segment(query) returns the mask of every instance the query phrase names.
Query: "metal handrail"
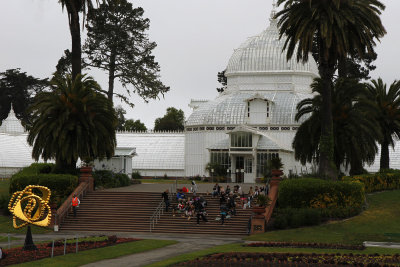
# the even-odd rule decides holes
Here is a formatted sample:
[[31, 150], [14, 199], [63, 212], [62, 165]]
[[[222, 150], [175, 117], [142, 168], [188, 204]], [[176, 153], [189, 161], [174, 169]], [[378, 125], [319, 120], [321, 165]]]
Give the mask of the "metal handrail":
[[[155, 228], [155, 224], [157, 224], [159, 219], [160, 219], [164, 212], [165, 206], [164, 200], [160, 201], [160, 202], [150, 218], [150, 232]], [[170, 186], [169, 191], [169, 199], [171, 199], [172, 200], [176, 191], [176, 184], [174, 184]]]

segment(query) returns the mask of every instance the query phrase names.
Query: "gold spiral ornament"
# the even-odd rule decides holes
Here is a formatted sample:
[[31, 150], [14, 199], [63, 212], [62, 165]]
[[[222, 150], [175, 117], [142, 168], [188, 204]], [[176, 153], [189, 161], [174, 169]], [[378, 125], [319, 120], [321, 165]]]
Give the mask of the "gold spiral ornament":
[[[45, 227], [49, 225], [51, 220], [51, 211], [49, 203], [51, 192], [47, 187], [35, 185], [26, 186], [24, 190], [15, 192], [12, 196], [9, 203], [8, 207], [9, 211], [13, 214], [13, 224], [14, 228], [20, 228], [25, 226], [29, 224]], [[23, 222], [18, 225], [18, 220]], [[41, 195], [35, 194], [40, 191]]]

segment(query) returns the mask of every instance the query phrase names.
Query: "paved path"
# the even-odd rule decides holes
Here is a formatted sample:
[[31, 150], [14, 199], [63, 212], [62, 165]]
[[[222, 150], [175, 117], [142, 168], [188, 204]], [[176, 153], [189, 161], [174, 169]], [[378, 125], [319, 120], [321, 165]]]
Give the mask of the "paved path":
[[[128, 237], [144, 239], [173, 240], [178, 241], [179, 243], [158, 249], [140, 253], [133, 254], [109, 260], [104, 260], [82, 266], [89, 267], [117, 267], [122, 266], [126, 267], [143, 266], [183, 254], [201, 250], [220, 245], [234, 243], [243, 243], [242, 237], [211, 236], [182, 234], [178, 235], [177, 234], [145, 233], [115, 233], [111, 233], [123, 237]], [[109, 235], [109, 232], [79, 232], [75, 233], [69, 232], [56, 232], [58, 233], [38, 234], [33, 234], [33, 238], [34, 242], [43, 241], [57, 240], [66, 238], [70, 238], [99, 235]], [[20, 239], [11, 241], [11, 246], [24, 244], [25, 235], [17, 234], [10, 234], [12, 236]], [[2, 242], [0, 246], [4, 248], [8, 248], [8, 243]], [[2, 236], [6, 236], [6, 234], [1, 234]]]
[[235, 238], [219, 237], [192, 236], [186, 235], [174, 236], [170, 235], [157, 235], [157, 239], [170, 239], [179, 241], [179, 243], [162, 248], [145, 252], [124, 256], [119, 258], [101, 261], [85, 265], [82, 267], [117, 267], [121, 266], [128, 267], [135, 267], [144, 266], [170, 258], [176, 256], [205, 249], [219, 245], [243, 242], [240, 237]]

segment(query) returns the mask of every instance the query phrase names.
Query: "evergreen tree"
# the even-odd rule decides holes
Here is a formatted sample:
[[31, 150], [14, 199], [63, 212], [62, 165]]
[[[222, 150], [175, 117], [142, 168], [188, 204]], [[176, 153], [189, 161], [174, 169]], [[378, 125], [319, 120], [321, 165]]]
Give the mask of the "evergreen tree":
[[[343, 164], [350, 167], [350, 175], [360, 174], [364, 172], [363, 165], [365, 163], [371, 164], [374, 160], [378, 148], [375, 142], [381, 140], [382, 136], [380, 128], [375, 126], [379, 123], [371, 116], [375, 111], [375, 105], [368, 98], [368, 93], [364, 85], [355, 79], [338, 79], [333, 83], [332, 102], [333, 128], [334, 141], [334, 161], [337, 169]], [[320, 118], [320, 113], [323, 105], [320, 93], [323, 89], [323, 84], [321, 79], [316, 79], [312, 85], [313, 93], [318, 93], [315, 97], [302, 100], [297, 107], [298, 111], [295, 118], [298, 122], [303, 116], [309, 116], [301, 125], [296, 133], [293, 143], [295, 151], [295, 157], [303, 163], [310, 162], [314, 160], [319, 161], [319, 143], [321, 123]]]
[[[83, 14], [84, 19], [86, 15], [86, 11], [87, 12], [93, 9], [92, 0], [58, 0], [61, 4], [63, 9], [65, 8], [67, 9], [69, 26], [71, 37], [72, 44], [71, 55], [71, 59], [72, 69], [71, 67], [72, 75], [72, 79], [75, 80], [76, 76], [81, 73], [82, 67], [81, 63], [82, 61], [81, 36], [81, 33], [79, 13]], [[96, 0], [97, 4], [100, 0]]]
[[37, 95], [31, 109], [35, 115], [32, 127], [27, 138], [28, 143], [33, 146], [32, 153], [32, 157], [37, 161], [41, 156], [44, 160], [55, 159], [56, 163], [56, 172], [74, 172], [78, 158], [85, 160], [108, 157], [109, 158], [113, 156], [116, 143], [115, 129], [117, 124], [117, 118], [111, 102], [103, 94], [99, 93], [100, 87], [92, 78], [78, 75], [74, 81], [69, 74], [67, 77], [55, 76], [51, 82], [53, 91], [49, 92], [43, 92]]
[[177, 109], [173, 107], [168, 107], [167, 111], [165, 116], [161, 118], [157, 118], [155, 121], [155, 125], [154, 130], [157, 131], [183, 131], [184, 129], [184, 122], [185, 120], [184, 113], [181, 109], [177, 110]]
[[394, 147], [394, 139], [400, 139], [400, 81], [394, 81], [390, 86], [388, 91], [386, 85], [380, 77], [378, 80], [372, 80], [371, 83], [367, 84], [368, 94], [368, 98], [375, 103], [375, 108], [372, 116], [377, 120], [377, 124], [383, 135], [383, 137], [380, 142], [381, 146], [381, 150], [380, 169], [389, 169], [390, 165], [389, 150], [389, 146]]
[[284, 46], [287, 50], [287, 58], [289, 59], [296, 55], [297, 60], [307, 61], [310, 53], [316, 45], [318, 53], [318, 67], [323, 89], [321, 93], [322, 104], [320, 113], [321, 131], [319, 142], [319, 174], [334, 179], [338, 178], [334, 162], [334, 143], [332, 109], [332, 87], [333, 79], [339, 60], [347, 57], [355, 52], [362, 58], [374, 52], [375, 39], [379, 40], [386, 33], [379, 16], [385, 7], [379, 0], [334, 0], [330, 1], [324, 0], [317, 1], [307, 0], [278, 0], [278, 5], [284, 4], [283, 9], [275, 15], [279, 18], [278, 25], [280, 29], [280, 37], [285, 36], [286, 40]]
[[[124, 0], [112, 0], [100, 5], [98, 9], [93, 10], [88, 16], [87, 24], [88, 36], [84, 48], [87, 58], [87, 65], [93, 67], [108, 71], [108, 98], [112, 101], [114, 93], [114, 85], [115, 79], [118, 79], [130, 95], [131, 91], [128, 87], [133, 86], [133, 92], [136, 93], [144, 99], [155, 99], [169, 91], [169, 87], [166, 86], [161, 82], [159, 73], [160, 69], [159, 65], [152, 54], [153, 50], [156, 46], [156, 42], [150, 42], [146, 33], [149, 27], [150, 23], [149, 19], [143, 17], [144, 10], [141, 8], [133, 8], [131, 3]], [[128, 99], [122, 95], [116, 94], [129, 105]]]
[[28, 111], [28, 107], [32, 104], [34, 96], [45, 89], [49, 84], [47, 79], [39, 79], [26, 74], [26, 72], [21, 72], [20, 69], [10, 69], [0, 73], [0, 124], [8, 115], [12, 104], [17, 117], [21, 120], [23, 125], [29, 128], [31, 120], [31, 115]]

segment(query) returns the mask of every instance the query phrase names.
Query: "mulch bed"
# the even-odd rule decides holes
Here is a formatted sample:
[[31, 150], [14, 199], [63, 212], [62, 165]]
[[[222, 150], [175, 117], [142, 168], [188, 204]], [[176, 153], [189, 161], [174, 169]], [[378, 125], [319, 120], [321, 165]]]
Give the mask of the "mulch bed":
[[[52, 246], [52, 242], [48, 243], [36, 245], [37, 250], [27, 251], [22, 250], [22, 247], [13, 248], [9, 249], [3, 249], [3, 256], [5, 252], [5, 257], [0, 260], [0, 266], [4, 266], [9, 265], [16, 264], [33, 261], [45, 258], [51, 257]], [[115, 236], [110, 236], [103, 241], [82, 241], [78, 243], [78, 252], [87, 250], [92, 249], [105, 247], [128, 242], [132, 242], [141, 240], [142, 239], [128, 238], [119, 238]], [[54, 242], [54, 256], [64, 255], [64, 240], [59, 240]], [[66, 248], [66, 254], [76, 253], [76, 242], [72, 243], [67, 243]]]
[[335, 249], [356, 250], [364, 250], [366, 246], [360, 245], [347, 245], [341, 244], [319, 243], [314, 243], [294, 242], [254, 242], [243, 245], [245, 247], [278, 247], [299, 248], [306, 248], [327, 249]]
[[399, 266], [400, 262], [400, 255], [358, 254], [344, 254], [336, 253], [338, 254], [292, 253], [221, 253], [209, 255], [204, 257], [189, 261], [172, 265], [178, 267], [184, 266], [199, 267], [223, 267], [272, 266], [298, 266], [296, 267], [305, 266], [363, 266], [367, 267]]

